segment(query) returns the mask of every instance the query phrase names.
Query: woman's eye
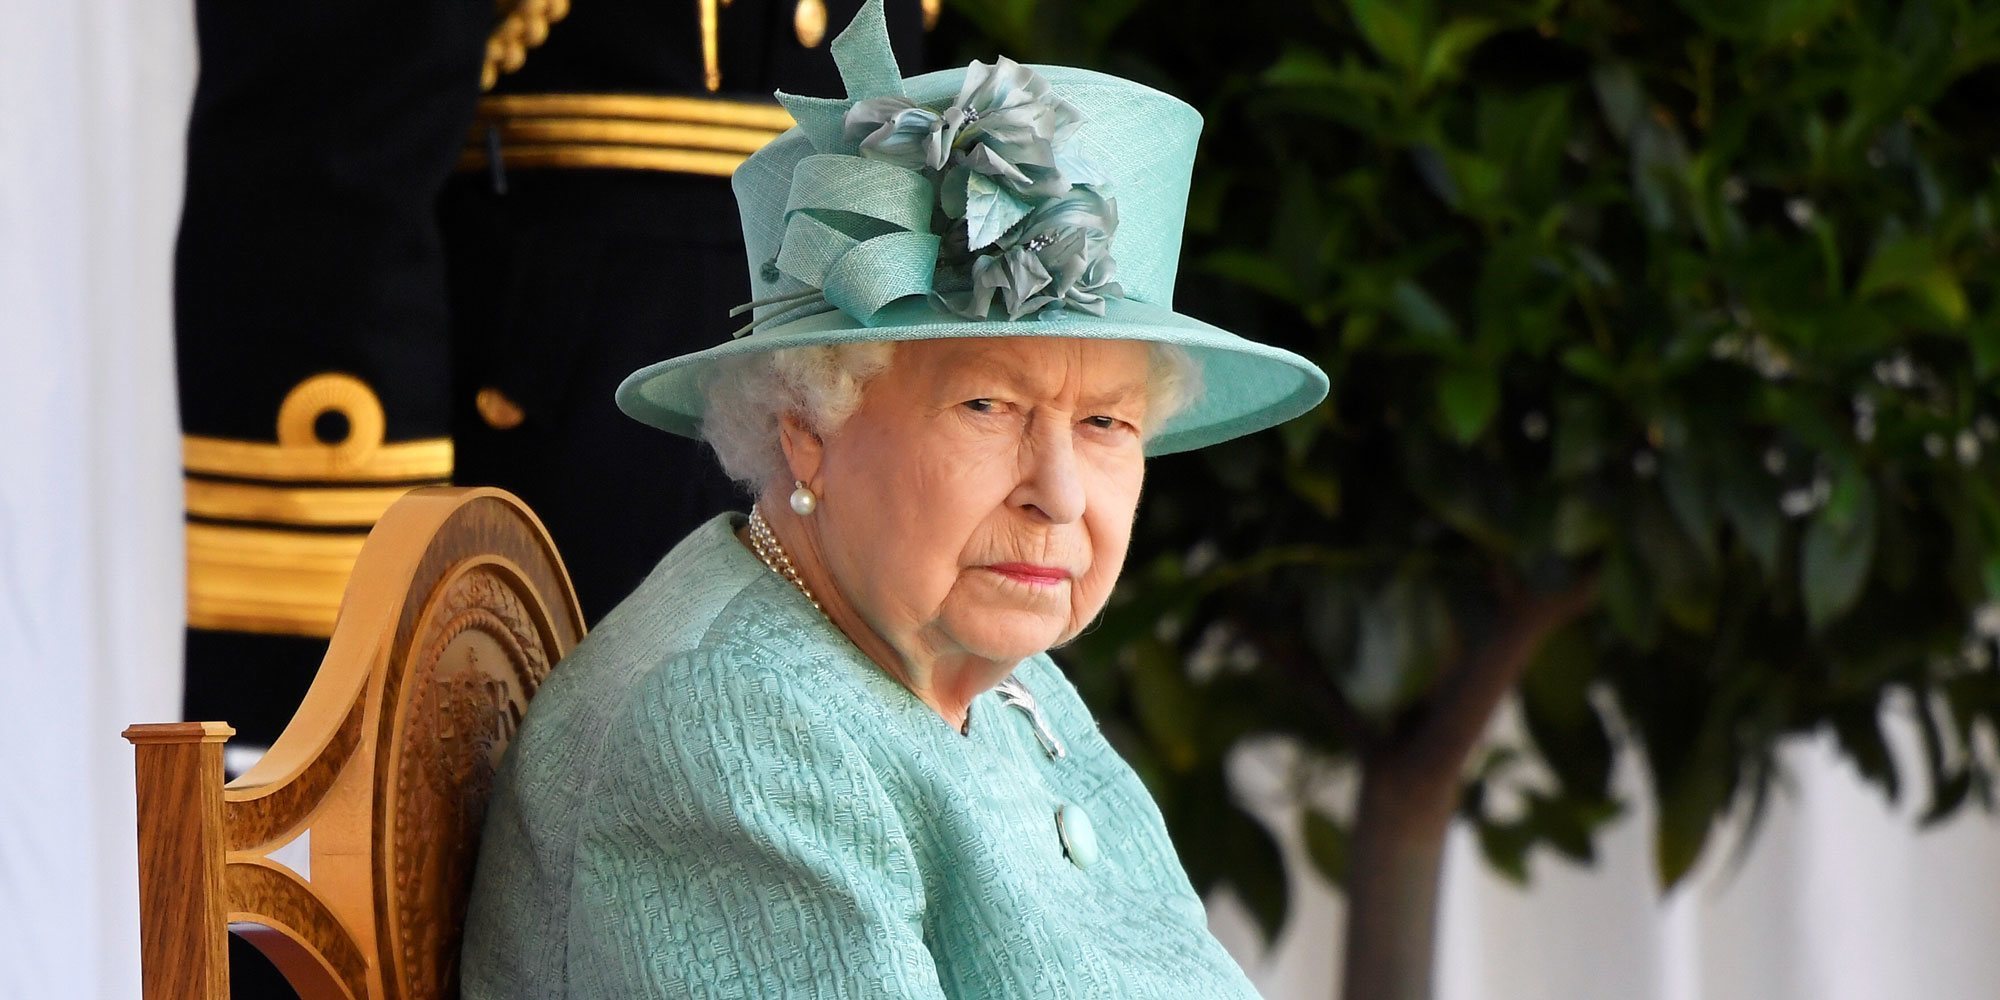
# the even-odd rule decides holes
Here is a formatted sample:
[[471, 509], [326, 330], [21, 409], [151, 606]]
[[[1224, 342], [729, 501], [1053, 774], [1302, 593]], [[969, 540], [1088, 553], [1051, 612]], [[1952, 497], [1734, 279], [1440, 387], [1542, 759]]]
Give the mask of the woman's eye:
[[965, 402], [961, 405], [973, 411], [982, 413], [991, 412], [994, 408], [994, 401], [989, 398], [976, 398]]
[[1123, 425], [1123, 421], [1111, 416], [1097, 415], [1086, 418], [1085, 422], [1096, 428], [1105, 429], [1114, 429]]

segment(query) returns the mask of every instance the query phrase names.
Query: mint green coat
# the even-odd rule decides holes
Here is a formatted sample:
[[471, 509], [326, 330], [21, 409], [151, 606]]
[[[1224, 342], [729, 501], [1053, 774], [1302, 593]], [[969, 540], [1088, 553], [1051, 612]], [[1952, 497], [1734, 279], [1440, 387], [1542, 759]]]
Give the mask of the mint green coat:
[[465, 1000], [605, 1000], [647, 997], [756, 998], [1248, 998], [1256, 993], [1213, 936], [1147, 790], [1102, 736], [1072, 687], [1044, 655], [1017, 668], [1068, 756], [1047, 755], [1027, 714], [989, 691], [973, 701], [967, 734], [957, 732], [869, 660], [733, 537], [740, 516], [723, 515], [698, 528], [549, 676], [499, 769], [475, 876], [462, 953]]

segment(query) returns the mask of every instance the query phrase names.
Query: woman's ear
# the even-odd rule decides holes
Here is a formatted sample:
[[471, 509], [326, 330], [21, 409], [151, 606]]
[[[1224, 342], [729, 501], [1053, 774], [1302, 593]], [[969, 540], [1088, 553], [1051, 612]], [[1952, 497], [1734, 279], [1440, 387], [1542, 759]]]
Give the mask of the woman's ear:
[[824, 442], [793, 413], [784, 413], [779, 418], [780, 443], [793, 479], [811, 486], [815, 484], [824, 456]]

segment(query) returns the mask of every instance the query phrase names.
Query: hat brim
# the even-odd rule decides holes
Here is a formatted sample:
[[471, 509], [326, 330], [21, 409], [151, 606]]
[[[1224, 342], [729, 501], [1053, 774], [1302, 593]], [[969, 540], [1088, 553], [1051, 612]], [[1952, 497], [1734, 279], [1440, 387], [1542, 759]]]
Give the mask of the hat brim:
[[720, 360], [779, 349], [860, 342], [1025, 336], [1140, 341], [1175, 345], [1187, 351], [1201, 367], [1202, 393], [1147, 442], [1146, 455], [1155, 456], [1196, 449], [1271, 427], [1305, 413], [1326, 396], [1330, 383], [1317, 365], [1294, 353], [1252, 341], [1165, 308], [1130, 299], [1108, 299], [1102, 318], [1068, 309], [1052, 309], [1035, 318], [1015, 321], [970, 321], [935, 308], [924, 300], [913, 298], [888, 306], [871, 328], [836, 310], [771, 326], [715, 347], [656, 363], [632, 373], [620, 384], [615, 398], [622, 411], [641, 422], [687, 437], [697, 437], [706, 401], [705, 382]]

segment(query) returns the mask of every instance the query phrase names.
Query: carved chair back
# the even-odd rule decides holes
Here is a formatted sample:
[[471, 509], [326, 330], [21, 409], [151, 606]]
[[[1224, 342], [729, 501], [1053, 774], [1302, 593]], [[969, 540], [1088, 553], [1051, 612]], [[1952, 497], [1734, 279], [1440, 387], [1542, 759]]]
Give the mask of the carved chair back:
[[232, 729], [217, 721], [134, 725], [124, 734], [136, 747], [143, 981], [146, 1000], [221, 1000], [229, 995], [225, 935], [233, 931], [251, 941], [282, 971], [304, 1000], [439, 1000], [458, 996], [458, 944], [478, 837], [496, 765], [539, 684], [585, 631], [562, 560], [542, 525], [516, 497], [497, 489], [438, 488], [413, 491], [393, 504], [373, 529], [354, 567], [325, 659], [300, 707], [278, 740], [250, 771], [224, 785], [220, 752]]

